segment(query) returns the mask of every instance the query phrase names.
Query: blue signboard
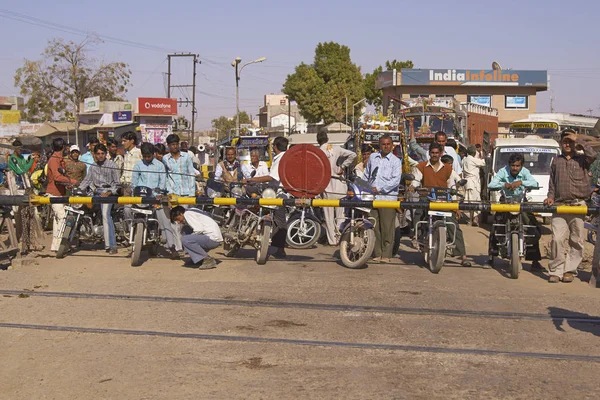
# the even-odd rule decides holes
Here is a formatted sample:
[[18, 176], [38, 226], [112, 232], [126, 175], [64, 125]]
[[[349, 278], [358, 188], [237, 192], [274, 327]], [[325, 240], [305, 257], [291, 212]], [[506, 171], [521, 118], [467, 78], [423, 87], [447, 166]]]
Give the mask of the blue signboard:
[[437, 85], [444, 86], [453, 85], [476, 86], [503, 86], [536, 87], [547, 88], [548, 75], [546, 70], [479, 70], [457, 69], [402, 69], [397, 85], [406, 86], [422, 86]]
[[133, 120], [132, 115], [132, 111], [120, 111], [116, 112], [113, 112], [113, 121], [116, 122], [130, 122]]

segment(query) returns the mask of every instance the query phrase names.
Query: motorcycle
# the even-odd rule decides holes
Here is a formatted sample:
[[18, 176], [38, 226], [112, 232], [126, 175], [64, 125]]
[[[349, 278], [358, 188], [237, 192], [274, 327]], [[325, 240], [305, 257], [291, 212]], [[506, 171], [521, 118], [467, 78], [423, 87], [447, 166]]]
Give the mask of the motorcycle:
[[322, 210], [311, 207], [296, 208], [291, 206], [288, 211], [287, 225], [286, 242], [290, 248], [299, 249], [304, 249], [312, 247], [320, 238], [322, 234], [322, 222], [324, 219], [322, 215]]
[[[157, 208], [162, 205], [142, 204], [133, 205], [132, 209], [133, 219], [129, 221], [130, 229], [130, 244], [132, 245], [131, 262], [131, 266], [141, 266], [141, 250], [146, 246], [151, 256], [156, 256], [162, 243], [161, 231], [157, 217]], [[153, 198], [155, 194], [153, 190], [147, 187], [136, 187], [133, 191], [133, 197], [140, 197]]]
[[[431, 272], [435, 273], [439, 273], [445, 261], [446, 253], [454, 249], [457, 227], [456, 223], [447, 220], [453, 216], [452, 212], [432, 210], [430, 208], [427, 213], [423, 215], [421, 220], [416, 222], [415, 227], [415, 239], [419, 249], [424, 255], [427, 264]], [[432, 203], [453, 202], [453, 196], [457, 196], [461, 201], [464, 197], [455, 189], [440, 187], [423, 187], [417, 189], [421, 196], [426, 196], [426, 200]], [[457, 186], [465, 186], [466, 180], [459, 181]]]
[[[509, 271], [512, 279], [517, 279], [522, 266], [521, 259], [525, 254], [526, 248], [532, 246], [527, 243], [527, 238], [535, 238], [536, 225], [524, 225], [523, 220], [522, 212], [512, 212], [508, 213], [497, 213], [495, 222], [492, 228], [498, 244], [499, 256], [509, 260]], [[522, 204], [527, 201], [526, 194], [532, 190], [540, 189], [536, 186], [534, 187], [525, 187], [522, 196], [508, 196], [504, 189], [499, 189], [502, 193], [500, 200], [502, 204]]]

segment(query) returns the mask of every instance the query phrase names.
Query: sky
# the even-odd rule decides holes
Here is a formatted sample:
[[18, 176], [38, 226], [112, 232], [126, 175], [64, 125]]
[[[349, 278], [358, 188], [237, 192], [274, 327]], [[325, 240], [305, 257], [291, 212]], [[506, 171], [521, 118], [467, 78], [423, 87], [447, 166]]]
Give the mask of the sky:
[[[242, 71], [240, 82], [240, 110], [255, 116], [263, 103], [265, 94], [279, 93], [288, 74], [301, 62], [312, 63], [315, 46], [320, 42], [334, 41], [350, 47], [352, 59], [365, 74], [390, 59], [412, 60], [417, 68], [449, 68], [490, 69], [492, 61], [498, 61], [504, 68], [549, 70], [551, 91], [538, 94], [538, 112], [549, 112], [551, 95], [556, 111], [600, 115], [600, 55], [595, 29], [600, 8], [600, 2], [592, 0], [557, 1], [505, 0], [500, 2], [447, 0], [430, 0], [426, 2], [380, 0], [367, 5], [364, 1], [305, 0], [296, 2], [250, 1], [136, 0], [91, 2], [64, 0], [59, 3], [42, 0], [14, 1], [0, 3], [0, 95], [18, 95], [18, 89], [13, 87], [15, 70], [22, 65], [24, 59], [37, 60], [51, 38], [80, 41], [87, 35], [98, 35], [117, 39], [98, 44], [93, 49], [93, 55], [100, 60], [127, 62], [132, 70], [132, 85], [126, 97], [133, 102], [138, 97], [165, 97], [166, 91], [167, 54], [173, 51], [199, 54], [201, 62], [197, 71], [197, 111], [196, 129], [210, 129], [212, 118], [235, 115], [235, 73], [231, 63], [235, 57], [241, 57], [244, 62], [267, 56], [263, 63], [248, 66]], [[172, 63], [172, 84], [191, 83], [192, 62], [187, 58]], [[176, 90], [172, 96], [191, 98], [191, 89]], [[180, 110], [189, 116], [190, 108]], [[54, 29], [47, 28], [46, 23], [53, 23]], [[127, 45], [123, 40], [135, 43]]]

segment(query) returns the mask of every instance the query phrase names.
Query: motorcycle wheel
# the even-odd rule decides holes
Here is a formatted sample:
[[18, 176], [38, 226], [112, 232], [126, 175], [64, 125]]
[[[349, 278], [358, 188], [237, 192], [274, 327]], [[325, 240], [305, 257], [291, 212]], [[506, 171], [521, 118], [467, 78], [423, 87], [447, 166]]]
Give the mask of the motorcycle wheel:
[[428, 262], [430, 271], [434, 273], [439, 273], [443, 265], [445, 260], [446, 248], [447, 245], [446, 228], [443, 221], [438, 221], [434, 223], [433, 232], [433, 247], [429, 249], [429, 253]]
[[60, 259], [64, 258], [70, 249], [70, 240], [69, 240], [73, 227], [75, 223], [75, 219], [69, 216], [65, 222], [65, 226], [59, 247], [59, 248], [56, 254], [56, 259]]
[[345, 233], [342, 237], [340, 243], [340, 257], [344, 266], [351, 269], [358, 269], [363, 268], [373, 251], [375, 244], [375, 234], [373, 229], [367, 229], [362, 226], [357, 226], [354, 231], [354, 242], [350, 243], [350, 233]]
[[240, 245], [237, 243], [232, 243], [230, 249], [226, 251], [225, 256], [226, 257], [233, 257], [236, 255], [240, 248]]
[[134, 241], [132, 250], [131, 261], [131, 266], [141, 266], [140, 258], [141, 260], [141, 250], [143, 245], [143, 241], [144, 225], [142, 222], [138, 222], [136, 225], [133, 235], [134, 235]]
[[519, 235], [516, 231], [511, 234], [511, 241], [510, 246], [511, 244], [510, 255], [510, 276], [512, 279], [516, 279], [519, 277], [519, 273], [521, 268], [521, 261], [519, 253]]
[[286, 242], [289, 247], [297, 249], [304, 249], [312, 247], [317, 242], [321, 235], [322, 225], [314, 220], [307, 218], [304, 219], [304, 229], [302, 229], [300, 218], [295, 218], [289, 222], [286, 235]]
[[260, 265], [264, 265], [268, 258], [268, 253], [271, 235], [272, 227], [270, 223], [263, 223], [261, 232], [260, 241], [260, 245], [257, 250], [256, 257], [256, 263]]

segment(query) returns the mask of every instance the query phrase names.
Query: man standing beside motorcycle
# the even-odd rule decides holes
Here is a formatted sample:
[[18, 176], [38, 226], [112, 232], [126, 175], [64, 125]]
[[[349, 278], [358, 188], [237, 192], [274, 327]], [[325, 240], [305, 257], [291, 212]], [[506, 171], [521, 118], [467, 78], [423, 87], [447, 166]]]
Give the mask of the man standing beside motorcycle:
[[[373, 189], [376, 200], [388, 200], [397, 201], [400, 182], [401, 180], [401, 161], [392, 152], [393, 146], [392, 139], [389, 135], [385, 134], [379, 138], [379, 152], [371, 154], [367, 165], [364, 172], [364, 179], [369, 182]], [[390, 263], [393, 251], [393, 247], [395, 232], [396, 210], [391, 208], [380, 208], [371, 210], [371, 216], [376, 219], [375, 228], [374, 227], [376, 237], [373, 262]]]
[[236, 150], [232, 147], [228, 147], [225, 151], [225, 160], [218, 163], [215, 172], [215, 180], [219, 181], [223, 181], [228, 183], [239, 182], [244, 178], [241, 166], [239, 162], [236, 157]]
[[[353, 164], [357, 154], [340, 146], [335, 146], [328, 143], [329, 140], [326, 132], [319, 132], [317, 135], [317, 141], [321, 149], [327, 157], [331, 166], [332, 176], [328, 185], [323, 194], [323, 199], [337, 200], [345, 197], [347, 187], [344, 181], [335, 178], [343, 177], [345, 168]], [[323, 211], [324, 213], [328, 242], [330, 246], [335, 246], [338, 242], [336, 235], [336, 225], [344, 219], [344, 209], [341, 207], [324, 207]]]
[[[504, 189], [504, 195], [511, 198], [516, 198], [520, 200], [523, 196], [525, 188], [532, 187], [538, 187], [539, 185], [528, 169], [524, 167], [525, 160], [523, 155], [519, 153], [513, 153], [509, 156], [508, 165], [498, 171], [488, 185], [488, 189]], [[538, 222], [533, 213], [525, 212], [522, 215], [523, 225], [531, 225], [537, 227], [537, 235], [536, 240], [532, 240], [526, 251], [526, 260], [532, 260], [531, 270], [544, 270], [540, 263], [541, 257], [541, 253], [539, 247], [539, 238], [541, 235]], [[499, 255], [497, 239], [492, 228], [489, 237], [489, 244], [488, 249], [489, 259], [484, 265], [485, 268], [491, 268], [494, 264], [494, 257]], [[497, 223], [501, 223], [505, 216], [501, 213], [496, 213], [495, 218]]]
[[[97, 144], [94, 149], [94, 153], [95, 163], [91, 165], [86, 176], [80, 185], [80, 189], [85, 190], [90, 187], [94, 187], [95, 194], [99, 193], [101, 197], [106, 197], [117, 194], [117, 187], [119, 183], [119, 169], [115, 163], [106, 159], [107, 155], [107, 150], [106, 146], [102, 144]], [[112, 204], [102, 204], [101, 207], [105, 245], [106, 251], [110, 254], [117, 254], [117, 247], [116, 242], [115, 229], [111, 214]]]

